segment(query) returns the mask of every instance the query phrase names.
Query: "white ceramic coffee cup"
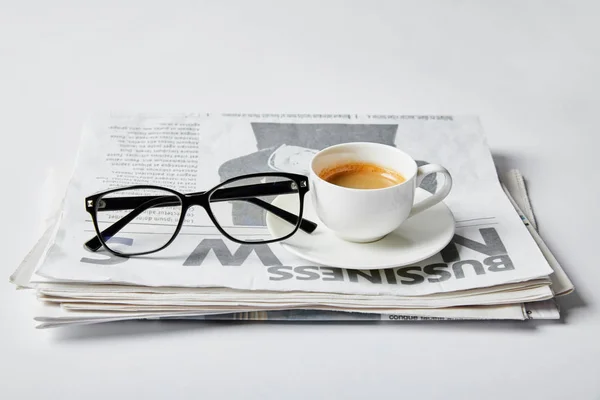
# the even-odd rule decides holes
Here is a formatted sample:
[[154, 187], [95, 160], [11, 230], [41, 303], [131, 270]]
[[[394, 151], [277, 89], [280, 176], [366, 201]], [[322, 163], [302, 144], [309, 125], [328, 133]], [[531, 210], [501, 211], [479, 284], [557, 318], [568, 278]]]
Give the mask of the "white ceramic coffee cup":
[[[442, 165], [430, 164], [418, 167], [414, 159], [398, 148], [383, 144], [363, 142], [354, 142], [331, 146], [315, 154], [310, 165], [311, 194], [317, 215], [322, 223], [344, 240], [355, 242], [372, 242], [380, 239], [396, 229], [408, 218], [429, 208], [443, 200], [450, 192], [452, 185], [452, 177]], [[343, 187], [331, 184], [318, 176], [325, 169], [352, 162], [372, 163], [399, 173], [405, 178], [404, 182], [393, 186], [377, 189], [356, 189]], [[444, 182], [436, 193], [414, 205], [415, 190], [426, 176], [435, 173], [444, 174]]]

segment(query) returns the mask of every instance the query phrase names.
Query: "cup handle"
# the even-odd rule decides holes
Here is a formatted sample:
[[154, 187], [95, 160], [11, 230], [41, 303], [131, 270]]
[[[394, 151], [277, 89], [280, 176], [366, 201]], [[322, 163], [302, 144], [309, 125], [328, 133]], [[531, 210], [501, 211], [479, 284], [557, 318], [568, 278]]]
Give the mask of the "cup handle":
[[442, 187], [431, 196], [413, 205], [413, 206], [408, 217], [409, 218], [433, 206], [443, 200], [450, 192], [452, 185], [452, 178], [449, 172], [443, 166], [436, 164], [427, 164], [419, 167], [418, 166], [416, 178], [416, 187], [419, 187], [424, 178], [428, 175], [435, 173], [440, 173], [444, 175], [444, 182]]

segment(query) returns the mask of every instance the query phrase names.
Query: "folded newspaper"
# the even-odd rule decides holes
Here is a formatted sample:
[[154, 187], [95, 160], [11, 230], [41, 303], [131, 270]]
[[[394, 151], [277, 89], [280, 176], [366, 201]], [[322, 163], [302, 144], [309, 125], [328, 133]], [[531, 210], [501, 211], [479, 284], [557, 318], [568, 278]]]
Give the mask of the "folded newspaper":
[[[236, 114], [128, 115], [112, 114], [93, 118], [83, 129], [78, 157], [69, 185], [45, 233], [10, 279], [17, 286], [34, 289], [41, 304], [35, 318], [40, 327], [152, 318], [311, 320], [503, 319], [560, 318], [554, 297], [570, 293], [574, 287], [535, 229], [535, 220], [522, 176], [515, 170], [499, 178], [477, 117], [290, 114]], [[287, 252], [280, 244], [241, 245], [224, 238], [202, 210], [189, 213], [181, 233], [171, 245], [155, 255], [125, 258], [104, 251], [90, 252], [82, 244], [95, 235], [94, 225], [84, 207], [84, 198], [98, 191], [135, 184], [159, 185], [183, 192], [199, 192], [235, 176], [256, 172], [279, 171], [307, 174], [309, 160], [316, 152], [333, 144], [358, 141], [376, 142], [401, 148], [413, 156], [419, 165], [434, 163], [444, 165], [453, 176], [454, 186], [445, 202], [452, 211], [457, 225], [453, 239], [440, 253], [413, 265], [381, 270], [344, 269], [311, 263]], [[227, 221], [228, 227], [264, 235], [266, 223], [236, 204], [220, 210], [219, 220]], [[172, 222], [160, 212], [136, 227], [137, 233], [151, 232], [159, 223]], [[436, 177], [426, 178], [420, 187], [433, 194], [438, 184]]]

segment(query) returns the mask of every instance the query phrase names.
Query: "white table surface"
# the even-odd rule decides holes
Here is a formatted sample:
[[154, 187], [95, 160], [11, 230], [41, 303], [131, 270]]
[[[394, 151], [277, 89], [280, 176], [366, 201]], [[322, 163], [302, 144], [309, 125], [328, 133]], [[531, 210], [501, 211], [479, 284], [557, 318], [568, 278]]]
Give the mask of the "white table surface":
[[576, 293], [560, 300], [564, 317], [561, 322], [342, 324], [135, 322], [53, 330], [34, 330], [32, 294], [15, 290], [7, 281], [0, 285], [0, 398], [94, 399], [119, 398], [377, 398], [600, 399], [599, 236], [598, 122], [600, 83], [600, 2], [514, 1], [363, 2], [321, 1], [275, 2], [119, 1], [69, 2], [56, 0], [0, 3], [0, 117], [2, 177], [2, 275], [8, 277], [36, 238], [46, 205], [40, 194], [49, 171], [68, 171], [74, 160], [80, 126], [89, 113], [113, 109], [134, 111], [357, 112], [408, 114], [479, 114], [500, 171], [518, 167], [526, 175], [541, 233], [576, 285]]

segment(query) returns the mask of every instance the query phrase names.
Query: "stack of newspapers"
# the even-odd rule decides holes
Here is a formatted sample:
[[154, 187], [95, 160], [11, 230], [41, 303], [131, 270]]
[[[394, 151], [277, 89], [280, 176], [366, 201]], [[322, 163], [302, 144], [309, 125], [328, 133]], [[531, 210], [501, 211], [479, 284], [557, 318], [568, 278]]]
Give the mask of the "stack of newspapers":
[[[40, 328], [136, 319], [174, 318], [185, 319], [314, 320], [382, 320], [397, 321], [418, 319], [467, 320], [516, 320], [561, 318], [554, 298], [572, 292], [574, 287], [539, 235], [522, 175], [515, 169], [499, 176], [478, 118], [464, 116], [316, 114], [111, 114], [94, 116], [83, 128], [77, 158], [68, 186], [47, 219], [45, 232], [11, 277], [11, 282], [36, 294], [39, 308], [31, 313]], [[183, 193], [202, 192], [236, 176], [264, 172], [288, 172], [307, 175], [311, 156], [326, 147], [345, 142], [375, 142], [397, 147], [414, 157], [419, 165], [431, 163], [444, 165], [453, 177], [453, 189], [443, 202], [452, 211], [456, 230], [452, 239], [441, 251], [413, 264], [379, 269], [346, 268], [315, 263], [288, 251], [282, 242], [263, 244], [240, 244], [225, 237], [200, 206], [189, 210], [179, 236], [164, 250], [148, 255], [125, 257], [83, 245], [95, 237], [97, 232], [85, 201], [91, 194], [137, 184], [162, 186]], [[264, 235], [267, 229], [264, 221], [241, 208], [222, 206], [218, 217], [222, 226], [245, 235]], [[157, 208], [143, 220], [114, 236], [124, 246], [132, 244], [128, 234], [150, 235], [177, 223], [167, 211]], [[434, 175], [423, 180], [420, 188], [433, 194], [439, 183]]]

